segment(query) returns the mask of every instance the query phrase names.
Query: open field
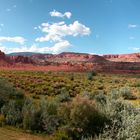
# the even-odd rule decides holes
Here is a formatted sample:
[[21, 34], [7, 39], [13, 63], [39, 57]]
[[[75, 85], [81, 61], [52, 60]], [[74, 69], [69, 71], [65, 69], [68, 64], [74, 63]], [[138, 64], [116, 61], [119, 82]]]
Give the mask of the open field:
[[74, 97], [78, 94], [84, 94], [88, 93], [92, 96], [101, 93], [107, 94], [115, 90], [125, 89], [130, 91], [133, 94], [138, 97], [140, 96], [140, 75], [122, 75], [104, 74], [90, 75], [90, 73], [83, 73], [63, 72], [44, 72], [24, 71], [0, 71], [0, 77], [6, 78], [10, 82], [17, 88], [19, 88], [25, 91], [26, 95], [35, 98], [46, 97], [56, 97], [60, 94], [65, 91], [67, 91], [70, 96], [70, 97]]

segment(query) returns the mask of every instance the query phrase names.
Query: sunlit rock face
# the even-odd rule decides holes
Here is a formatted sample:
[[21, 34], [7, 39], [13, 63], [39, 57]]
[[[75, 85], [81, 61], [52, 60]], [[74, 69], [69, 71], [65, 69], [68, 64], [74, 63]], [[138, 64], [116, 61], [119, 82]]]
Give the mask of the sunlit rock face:
[[117, 61], [121, 62], [119, 61], [126, 62], [140, 62], [140, 53], [135, 53], [131, 54], [117, 54], [113, 55], [111, 54], [107, 55], [103, 55], [104, 58], [111, 61]]
[[51, 70], [58, 71], [92, 71], [92, 70], [100, 72], [119, 73], [140, 73], [140, 55], [139, 53], [129, 54], [121, 54], [111, 55], [113, 54], [100, 56], [99, 55], [82, 53], [65, 52], [58, 54], [33, 54], [29, 56], [21, 55], [10, 56], [6, 55], [1, 51], [0, 52], [0, 67], [11, 69], [12, 68], [18, 69], [20, 68], [21, 70], [26, 68], [28, 70], [40, 70], [47, 71]]

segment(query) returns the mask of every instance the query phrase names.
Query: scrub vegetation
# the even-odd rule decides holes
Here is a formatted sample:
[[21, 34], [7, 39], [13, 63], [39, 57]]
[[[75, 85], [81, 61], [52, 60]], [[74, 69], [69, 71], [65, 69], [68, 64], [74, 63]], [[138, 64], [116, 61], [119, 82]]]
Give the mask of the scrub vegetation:
[[46, 135], [50, 137], [50, 139], [57, 140], [93, 140], [91, 139], [100, 140], [121, 140], [130, 139], [139, 140], [140, 136], [140, 75], [121, 75], [101, 74], [93, 72], [84, 73], [52, 72], [43, 72], [21, 71], [0, 71], [0, 125], [3, 129], [7, 126], [13, 127], [26, 132], [36, 134]]

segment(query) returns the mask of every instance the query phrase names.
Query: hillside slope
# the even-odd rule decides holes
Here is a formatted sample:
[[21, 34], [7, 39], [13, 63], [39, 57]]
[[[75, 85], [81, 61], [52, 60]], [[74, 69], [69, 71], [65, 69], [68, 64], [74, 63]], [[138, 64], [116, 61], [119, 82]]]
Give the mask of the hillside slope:
[[120, 62], [140, 62], [140, 53], [133, 53], [131, 54], [116, 54], [112, 55], [114, 54], [107, 55], [103, 55], [104, 58], [111, 61]]
[[101, 72], [118, 73], [140, 73], [140, 53], [129, 54], [103, 55], [104, 56], [95, 55], [84, 53], [64, 52], [59, 54], [38, 54], [32, 53], [28, 56], [17, 55], [18, 53], [14, 56], [8, 56], [4, 54], [4, 53], [0, 51], [0, 67], [4, 69], [11, 69], [24, 70], [28, 70], [57, 71], [91, 71], [93, 70]]

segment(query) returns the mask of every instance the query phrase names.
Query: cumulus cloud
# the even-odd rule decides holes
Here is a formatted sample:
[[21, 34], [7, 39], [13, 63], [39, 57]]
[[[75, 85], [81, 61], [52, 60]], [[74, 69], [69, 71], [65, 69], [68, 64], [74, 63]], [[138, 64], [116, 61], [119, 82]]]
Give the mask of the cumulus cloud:
[[130, 24], [129, 23], [128, 28], [137, 28], [139, 26], [135, 24]]
[[10, 37], [0, 36], [0, 42], [13, 42], [21, 44], [24, 44], [25, 40], [23, 37], [18, 36], [14, 37]]
[[7, 47], [3, 46], [0, 44], [0, 51], [5, 52], [9, 51], [8, 50]]
[[72, 45], [68, 42], [69, 41], [64, 40], [63, 41], [56, 43], [52, 46], [51, 47], [45, 46], [47, 47], [39, 47], [36, 45], [35, 44], [29, 47], [25, 46], [17, 47], [12, 47], [8, 48], [4, 46], [3, 47], [1, 43], [0, 45], [0, 50], [4, 51], [5, 53], [20, 52], [32, 52], [47, 53], [52, 53], [54, 54], [59, 53], [65, 50]]
[[63, 20], [62, 22], [54, 23], [51, 24], [47, 23], [42, 23], [41, 28], [40, 26], [41, 31], [47, 33], [47, 35], [46, 36], [37, 38], [36, 41], [42, 42], [47, 41], [62, 41], [64, 37], [69, 36], [74, 36], [74, 37], [79, 35], [83, 36], [85, 35], [89, 35], [91, 32], [89, 27], [87, 27], [84, 25], [80, 23], [78, 22], [80, 21], [75, 21], [71, 24], [67, 25]]
[[62, 18], [67, 17], [68, 19], [71, 18], [71, 14], [72, 16], [71, 12], [68, 12], [62, 13], [55, 10], [54, 10], [50, 12], [50, 15], [53, 17], [61, 17]]
[[51, 48], [51, 52], [54, 53], [58, 53], [63, 51], [72, 45], [68, 42], [70, 41], [65, 40], [57, 43], [52, 47]]
[[23, 48], [29, 51], [29, 52], [33, 52], [48, 53], [55, 53], [53, 54], [58, 53], [65, 50], [66, 49], [72, 45], [68, 42], [70, 41], [64, 40], [59, 42], [58, 42], [53, 45], [54, 46], [48, 47], [49, 46], [45, 47], [38, 47], [35, 45], [33, 45], [29, 48]]
[[[28, 45], [28, 47], [24, 45], [22, 44], [24, 44], [26, 40], [22, 37], [20, 36], [10, 37], [0, 36], [0, 49], [5, 52], [7, 53], [16, 52], [33, 52], [48, 53], [52, 53], [54, 54], [59, 53], [64, 51], [71, 46], [72, 46], [71, 43], [65, 38], [68, 36], [76, 37], [77, 36], [85, 36], [90, 35], [91, 31], [89, 27], [86, 26], [78, 21], [74, 21], [73, 23], [69, 24], [67, 24], [64, 21], [53, 23], [46, 22], [48, 23], [42, 23], [40, 26], [36, 27], [35, 25], [34, 29], [36, 30], [37, 29], [41, 30], [42, 33], [45, 33], [45, 35], [37, 38], [34, 40], [37, 42], [51, 42], [50, 44], [54, 43], [52, 44], [54, 45], [41, 47], [40, 46], [35, 44], [29, 47]], [[50, 12], [51, 17], [52, 16], [59, 17], [65, 17], [70, 18], [72, 14], [69, 12], [61, 13], [57, 11], [53, 10], [55, 11]], [[13, 42], [21, 44], [21, 46], [19, 47], [7, 47], [2, 45], [3, 42]]]

